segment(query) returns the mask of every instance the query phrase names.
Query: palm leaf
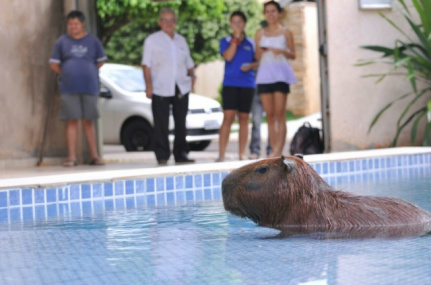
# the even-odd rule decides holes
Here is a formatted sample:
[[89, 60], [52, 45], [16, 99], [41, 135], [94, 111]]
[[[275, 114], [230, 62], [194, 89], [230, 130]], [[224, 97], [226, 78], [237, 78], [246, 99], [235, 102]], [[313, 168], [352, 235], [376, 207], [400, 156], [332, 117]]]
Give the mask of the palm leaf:
[[426, 108], [421, 108], [422, 112], [417, 116], [413, 124], [411, 134], [411, 140], [414, 145], [416, 144], [416, 140], [417, 134], [418, 125], [420, 121], [426, 114]]

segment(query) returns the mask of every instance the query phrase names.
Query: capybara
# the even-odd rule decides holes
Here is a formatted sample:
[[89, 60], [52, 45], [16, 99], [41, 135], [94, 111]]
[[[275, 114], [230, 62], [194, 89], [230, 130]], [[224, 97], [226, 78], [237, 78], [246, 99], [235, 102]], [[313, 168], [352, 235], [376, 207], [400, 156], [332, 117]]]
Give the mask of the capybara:
[[294, 156], [286, 157], [261, 160], [244, 166], [233, 171], [224, 178], [222, 185], [222, 195], [225, 209], [235, 215], [248, 218], [261, 226], [269, 227], [281, 230], [284, 234], [289, 235], [297, 233], [321, 233], [346, 234], [353, 237], [396, 237], [422, 235], [431, 231], [431, 213], [411, 203], [401, 199], [384, 197], [360, 196], [335, 190], [330, 186], [302, 159]]

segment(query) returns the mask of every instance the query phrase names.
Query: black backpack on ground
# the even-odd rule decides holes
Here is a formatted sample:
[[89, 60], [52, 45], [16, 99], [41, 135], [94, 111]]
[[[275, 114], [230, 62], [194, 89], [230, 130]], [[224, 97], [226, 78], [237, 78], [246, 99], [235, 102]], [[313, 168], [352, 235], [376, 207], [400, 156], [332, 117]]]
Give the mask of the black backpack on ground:
[[290, 147], [290, 155], [299, 154], [316, 154], [323, 153], [324, 147], [322, 139], [320, 135], [320, 129], [311, 126], [309, 122], [305, 122], [298, 130], [295, 134], [291, 142]]

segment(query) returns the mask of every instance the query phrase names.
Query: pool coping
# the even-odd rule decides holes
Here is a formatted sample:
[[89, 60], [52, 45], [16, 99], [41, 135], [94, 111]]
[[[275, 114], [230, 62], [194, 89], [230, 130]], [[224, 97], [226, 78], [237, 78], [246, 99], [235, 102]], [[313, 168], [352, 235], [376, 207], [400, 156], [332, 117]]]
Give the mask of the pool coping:
[[[192, 173], [227, 172], [252, 162], [255, 160], [246, 160], [244, 161], [232, 161], [216, 163], [194, 164], [188, 164], [162, 167], [112, 170], [84, 171], [78, 171], [72, 173], [52, 174], [33, 176], [28, 176], [0, 179], [0, 191], [13, 188], [22, 188], [26, 187], [39, 188], [78, 183], [92, 183], [105, 181], [112, 182], [117, 180], [126, 179], [156, 177], [160, 177], [170, 175], [182, 175]], [[354, 160], [367, 158], [386, 157], [405, 155], [426, 154], [431, 152], [431, 147], [400, 147], [393, 148], [366, 150], [310, 155], [304, 156], [304, 160], [310, 163], [342, 161]]]

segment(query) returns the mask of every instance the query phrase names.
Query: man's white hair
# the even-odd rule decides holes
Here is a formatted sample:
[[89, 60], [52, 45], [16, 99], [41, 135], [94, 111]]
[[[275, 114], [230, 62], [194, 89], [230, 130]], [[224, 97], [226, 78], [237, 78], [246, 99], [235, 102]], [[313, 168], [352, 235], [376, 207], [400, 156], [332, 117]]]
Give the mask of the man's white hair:
[[178, 20], [177, 14], [176, 14], [175, 10], [171, 9], [173, 8], [166, 7], [162, 9], [161, 10], [159, 14], [159, 20], [163, 19], [162, 18], [162, 15], [166, 13], [170, 13], [170, 14], [174, 15], [175, 22], [179, 21]]

